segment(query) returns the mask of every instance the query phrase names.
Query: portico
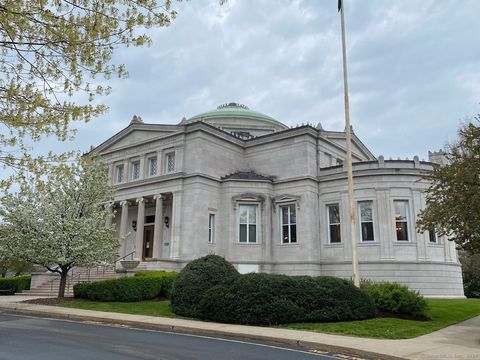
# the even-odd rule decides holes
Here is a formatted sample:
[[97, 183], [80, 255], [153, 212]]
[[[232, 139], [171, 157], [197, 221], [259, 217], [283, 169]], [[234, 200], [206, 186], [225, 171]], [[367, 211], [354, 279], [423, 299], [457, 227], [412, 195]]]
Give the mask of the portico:
[[172, 231], [171, 230], [174, 226], [178, 227], [177, 219], [172, 217], [172, 206], [175, 201], [175, 195], [172, 193], [158, 193], [160, 194], [148, 195], [114, 202], [115, 215], [113, 216], [119, 220], [119, 225], [117, 235], [119, 239], [124, 239], [120, 250], [120, 256], [131, 254], [134, 260], [143, 261], [174, 259], [171, 249], [173, 245]]

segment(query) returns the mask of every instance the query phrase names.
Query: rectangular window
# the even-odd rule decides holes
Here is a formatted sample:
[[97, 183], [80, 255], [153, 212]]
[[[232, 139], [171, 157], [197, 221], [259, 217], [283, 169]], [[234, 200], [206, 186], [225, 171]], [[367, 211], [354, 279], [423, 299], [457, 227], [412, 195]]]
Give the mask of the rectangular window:
[[122, 163], [121, 165], [117, 165], [115, 169], [116, 169], [116, 183], [122, 183], [124, 180], [124, 166]]
[[132, 172], [132, 180], [135, 180], [140, 178], [140, 163], [139, 161], [135, 161], [134, 163], [133, 161], [131, 166]]
[[148, 176], [153, 176], [157, 174], [157, 157], [153, 157], [148, 159]]
[[408, 241], [408, 201], [400, 200], [394, 201], [395, 215], [396, 227], [397, 241]]
[[327, 205], [328, 213], [329, 233], [329, 237], [330, 243], [341, 243], [340, 216], [340, 211], [339, 204], [330, 204], [332, 205]]
[[208, 228], [209, 232], [208, 241], [210, 243], [214, 243], [215, 241], [215, 214], [209, 214], [209, 221]]
[[239, 242], [244, 243], [257, 243], [257, 205], [239, 205]]
[[430, 243], [437, 243], [437, 236], [435, 230], [435, 228], [431, 228], [433, 229], [429, 230], [429, 239]]
[[169, 173], [175, 171], [175, 153], [173, 152], [165, 155], [165, 157], [166, 165], [165, 163], [166, 169], [166, 173]]
[[281, 223], [282, 239], [282, 243], [297, 243], [296, 230], [296, 209], [294, 204], [290, 205], [280, 206], [281, 212]]
[[360, 222], [361, 232], [361, 240], [366, 242], [369, 241], [374, 241], [374, 234], [373, 211], [373, 201], [369, 200], [370, 201], [358, 201], [358, 210]]

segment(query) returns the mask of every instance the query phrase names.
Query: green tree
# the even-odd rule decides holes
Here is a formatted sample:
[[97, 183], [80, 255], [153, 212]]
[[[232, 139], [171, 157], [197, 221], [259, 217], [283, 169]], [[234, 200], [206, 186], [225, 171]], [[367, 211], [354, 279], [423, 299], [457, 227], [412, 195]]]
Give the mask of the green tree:
[[[50, 161], [64, 160], [64, 156], [49, 155], [36, 157], [31, 156], [28, 144], [32, 141], [37, 141], [44, 136], [55, 136], [62, 141], [74, 134], [70, 126], [74, 121], [88, 121], [106, 111], [106, 106], [94, 103], [95, 97], [109, 93], [110, 89], [104, 82], [113, 76], [123, 77], [127, 75], [124, 66], [112, 63], [112, 55], [119, 46], [140, 46], [150, 44], [150, 38], [141, 33], [141, 29], [168, 26], [177, 14], [172, 8], [172, 0], [5, 0], [0, 2], [0, 164], [18, 171], [34, 171], [38, 174], [44, 172]], [[0, 186], [8, 186], [11, 182], [3, 179]]]
[[417, 225], [423, 231], [428, 231], [434, 229], [440, 235], [445, 235], [456, 242], [458, 248], [462, 249], [471, 254], [480, 252], [480, 127], [478, 123], [480, 116], [476, 116], [471, 122], [460, 127], [458, 131], [458, 140], [447, 147], [446, 156], [448, 164], [434, 168], [433, 172], [424, 177], [432, 183], [427, 190], [427, 207], [420, 213]]
[[55, 168], [45, 181], [28, 179], [21, 182], [19, 191], [15, 193], [7, 192], [1, 199], [0, 216], [3, 220], [0, 230], [0, 249], [17, 259], [41, 266], [60, 275], [59, 297], [63, 297], [68, 273], [74, 266], [92, 266], [107, 262], [112, 262], [116, 257], [120, 243], [116, 238], [113, 226], [106, 227], [106, 219], [112, 215], [108, 206], [113, 200], [114, 189], [108, 184], [107, 165], [100, 160], [85, 157], [70, 166], [63, 164]]
[[462, 265], [463, 279], [464, 286], [465, 296], [472, 298], [480, 298], [480, 253], [475, 254], [471, 255], [464, 252], [460, 252], [460, 261]]

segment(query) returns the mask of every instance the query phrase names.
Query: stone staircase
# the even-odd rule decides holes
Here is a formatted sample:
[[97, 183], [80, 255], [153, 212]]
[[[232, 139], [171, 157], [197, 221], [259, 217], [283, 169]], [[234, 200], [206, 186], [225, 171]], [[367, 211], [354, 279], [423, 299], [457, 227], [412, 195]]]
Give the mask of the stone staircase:
[[[97, 281], [121, 277], [127, 275], [124, 273], [117, 273], [113, 265], [109, 265], [105, 266], [100, 266], [92, 268], [73, 268], [69, 273], [65, 290], [65, 296], [73, 296], [73, 286], [79, 282]], [[24, 290], [17, 294], [37, 296], [57, 296], [58, 294], [60, 279], [59, 275], [54, 274], [46, 281], [28, 290]]]

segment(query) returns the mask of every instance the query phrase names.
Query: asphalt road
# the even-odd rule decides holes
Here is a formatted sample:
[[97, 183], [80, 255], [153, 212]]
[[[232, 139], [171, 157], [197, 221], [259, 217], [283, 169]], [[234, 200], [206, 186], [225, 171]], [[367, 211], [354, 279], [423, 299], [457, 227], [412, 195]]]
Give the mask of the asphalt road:
[[305, 348], [284, 346], [272, 344], [246, 342], [228, 339], [138, 329], [42, 318], [0, 313], [0, 360], [47, 360], [61, 359], [68, 360], [91, 360], [95, 359], [110, 360], [142, 359], [169, 360], [196, 360], [200, 359], [217, 360], [268, 360], [316, 360], [338, 358], [332, 355], [320, 354]]

